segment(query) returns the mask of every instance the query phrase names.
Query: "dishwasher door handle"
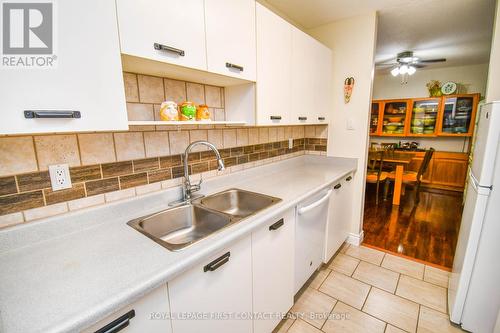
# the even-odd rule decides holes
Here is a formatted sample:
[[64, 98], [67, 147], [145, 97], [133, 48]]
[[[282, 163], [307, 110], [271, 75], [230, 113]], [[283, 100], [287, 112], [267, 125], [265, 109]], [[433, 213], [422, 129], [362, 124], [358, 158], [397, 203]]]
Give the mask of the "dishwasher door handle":
[[332, 192], [331, 188], [322, 198], [308, 206], [302, 207], [298, 209], [298, 214], [301, 215], [315, 208], [323, 203], [327, 200], [328, 200]]

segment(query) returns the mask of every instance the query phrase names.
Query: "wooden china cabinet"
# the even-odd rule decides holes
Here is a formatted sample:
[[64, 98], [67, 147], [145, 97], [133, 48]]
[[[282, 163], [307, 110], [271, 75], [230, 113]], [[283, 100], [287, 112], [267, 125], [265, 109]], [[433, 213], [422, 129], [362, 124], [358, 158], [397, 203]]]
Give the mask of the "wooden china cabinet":
[[370, 128], [370, 136], [422, 137], [437, 137], [441, 136], [452, 137], [471, 137], [474, 132], [474, 128], [475, 120], [480, 94], [460, 94], [437, 97], [379, 100], [372, 101]]

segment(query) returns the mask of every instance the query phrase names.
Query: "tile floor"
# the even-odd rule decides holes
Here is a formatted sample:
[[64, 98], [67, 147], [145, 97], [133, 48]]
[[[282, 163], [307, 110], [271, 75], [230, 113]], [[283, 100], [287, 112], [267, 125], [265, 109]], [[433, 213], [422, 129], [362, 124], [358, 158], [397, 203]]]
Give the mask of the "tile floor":
[[290, 311], [293, 315], [281, 322], [274, 333], [331, 333], [335, 332], [350, 333], [366, 333], [373, 332], [388, 333], [407, 332], [430, 333], [464, 332], [449, 322], [447, 311], [447, 285], [449, 272], [363, 246], [358, 247], [345, 244], [328, 265], [324, 265], [308, 282], [298, 295], [295, 303]]

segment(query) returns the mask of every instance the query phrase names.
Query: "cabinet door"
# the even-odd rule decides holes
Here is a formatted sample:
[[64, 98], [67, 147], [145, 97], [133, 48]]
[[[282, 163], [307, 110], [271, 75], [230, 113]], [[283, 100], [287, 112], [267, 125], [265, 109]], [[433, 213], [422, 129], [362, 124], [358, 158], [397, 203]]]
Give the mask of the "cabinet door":
[[257, 70], [258, 82], [256, 83], [257, 91], [257, 124], [286, 124], [290, 122], [290, 107], [286, 107], [287, 101], [291, 101], [291, 73], [292, 67], [291, 63], [292, 41], [292, 26], [287, 22], [260, 4], [256, 4], [257, 34]]
[[279, 313], [286, 314], [293, 304], [293, 300], [294, 294], [293, 290], [294, 238], [294, 228], [295, 230], [294, 210], [290, 210], [284, 215], [272, 220], [262, 228], [252, 233], [252, 261], [253, 283], [253, 312], [266, 315], [271, 315], [271, 318], [259, 318], [254, 321], [254, 333], [263, 333], [272, 332], [274, 328], [279, 324], [281, 318], [276, 318], [275, 314]]
[[479, 99], [479, 94], [469, 94], [467, 95], [456, 95], [443, 97], [443, 101], [441, 117], [438, 127], [438, 134], [444, 136], [472, 136], [474, 132], [475, 116], [476, 116], [478, 99]]
[[[172, 323], [173, 332], [179, 333], [204, 332], [218, 333], [223, 332], [252, 332], [252, 319], [235, 317], [225, 318], [210, 317], [218, 315], [232, 314], [236, 315], [250, 313], [252, 308], [251, 236], [247, 236], [216, 254], [201, 264], [189, 270], [168, 283], [171, 310], [173, 314], [189, 314], [210, 316], [206, 318], [173, 318]], [[212, 270], [209, 270], [209, 264]]]
[[390, 100], [383, 103], [383, 111], [381, 132], [380, 135], [385, 136], [402, 136], [405, 134], [409, 118], [407, 117], [409, 100]]
[[244, 79], [255, 81], [256, 75], [256, 57], [255, 0], [205, 0], [205, 13], [208, 69], [211, 72]]
[[313, 87], [315, 96], [314, 99], [314, 105], [311, 110], [311, 117], [310, 122], [315, 123], [327, 122], [332, 110], [331, 71], [332, 73], [332, 53], [330, 49], [317, 41], [314, 41], [316, 45], [315, 47], [316, 55], [314, 63], [313, 62], [314, 70]]
[[412, 100], [410, 124], [409, 129], [407, 135], [412, 136], [435, 136], [437, 132], [438, 113], [439, 113], [441, 98], [428, 98], [426, 99], [416, 99]]
[[316, 54], [315, 50], [316, 46], [314, 39], [297, 28], [293, 27], [292, 36], [292, 92], [291, 115], [291, 124], [298, 124], [311, 122], [313, 116], [311, 112], [315, 104], [314, 80], [315, 76], [314, 64], [316, 60]]
[[467, 174], [468, 160], [459, 160], [443, 158], [435, 158], [432, 166], [432, 184], [435, 185], [447, 186], [462, 189], [465, 187], [466, 174]]
[[204, 0], [116, 0], [119, 28], [120, 32], [121, 52], [125, 54], [197, 69], [207, 70], [205, 39]]
[[[167, 286], [165, 285], [156, 289], [139, 300], [129, 305], [88, 328], [83, 330], [82, 333], [88, 333], [95, 332], [106, 327], [107, 329], [103, 332], [111, 332], [112, 327], [119, 327], [128, 321], [128, 326], [119, 331], [122, 333], [141, 333], [145, 332], [152, 333], [168, 333], [172, 332], [170, 319], [166, 316], [170, 314]], [[133, 309], [133, 316], [130, 314]]]
[[332, 185], [333, 189], [333, 192], [330, 198], [329, 205], [328, 219], [326, 228], [325, 253], [323, 260], [324, 263], [327, 263], [341, 246], [348, 236], [350, 227], [352, 212], [351, 213], [352, 201], [352, 194], [353, 174], [352, 173]]
[[[86, 1], [68, 0], [58, 2], [55, 17], [56, 26], [55, 35], [57, 46], [54, 50], [57, 60], [55, 68], [39, 69], [14, 69], [2, 70], [0, 77], [0, 85], [2, 89], [0, 104], [3, 119], [0, 123], [0, 134], [9, 134], [87, 131], [122, 130], [128, 129], [119, 45], [115, 6], [114, 0], [92, 0]], [[40, 111], [79, 111], [82, 118], [46, 119], [26, 119], [24, 115], [25, 110]], [[81, 22], [91, 22], [91, 24], [81, 24]]]

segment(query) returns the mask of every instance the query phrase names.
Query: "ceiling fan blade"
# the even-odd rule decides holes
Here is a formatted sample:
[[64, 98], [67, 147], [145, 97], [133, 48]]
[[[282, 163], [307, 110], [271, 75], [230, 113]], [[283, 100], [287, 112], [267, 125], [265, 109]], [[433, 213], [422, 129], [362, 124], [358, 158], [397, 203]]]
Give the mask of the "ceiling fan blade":
[[430, 63], [445, 62], [446, 60], [446, 58], [438, 58], [434, 59], [420, 60], [417, 62], [422, 63]]
[[427, 67], [423, 64], [422, 64], [416, 63], [418, 64], [412, 64], [411, 66], [418, 68], [422, 68]]
[[380, 64], [375, 64], [376, 67], [390, 67], [397, 66], [400, 64], [396, 63], [378, 63]]

